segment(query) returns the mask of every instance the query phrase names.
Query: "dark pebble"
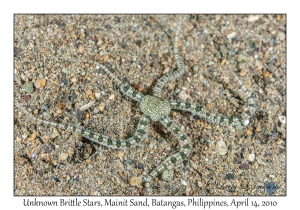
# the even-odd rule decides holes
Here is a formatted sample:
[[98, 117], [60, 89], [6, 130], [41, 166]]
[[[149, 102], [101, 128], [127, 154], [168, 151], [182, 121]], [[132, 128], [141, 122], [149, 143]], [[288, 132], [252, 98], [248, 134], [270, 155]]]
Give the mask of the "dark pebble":
[[227, 175], [226, 173], [226, 178], [229, 179], [234, 179], [234, 175], [230, 173], [228, 173]]
[[121, 20], [121, 18], [119, 17], [115, 17], [115, 21], [118, 22], [122, 21]]
[[275, 140], [277, 139], [277, 134], [275, 130], [274, 129], [272, 136], [272, 140], [276, 141]]
[[245, 170], [249, 169], [249, 164], [245, 163], [243, 163], [238, 167], [241, 169]]
[[108, 23], [105, 27], [107, 29], [111, 29], [111, 27]]
[[140, 48], [141, 45], [141, 42], [143, 41], [139, 40], [137, 41], [136, 42], [136, 46], [137, 44]]
[[60, 27], [62, 27], [66, 25], [60, 22], [59, 22], [56, 24]]
[[155, 54], [150, 54], [151, 57], [153, 59], [151, 60], [155, 60], [157, 55]]
[[47, 145], [45, 147], [45, 151], [46, 153], [50, 153], [52, 150], [51, 146]]
[[79, 42], [78, 42], [74, 45], [77, 47], [78, 47], [82, 44]]
[[252, 42], [250, 47], [251, 47], [254, 52], [256, 50], [256, 46], [254, 42]]
[[29, 95], [25, 95], [24, 97], [24, 101], [25, 100], [27, 101], [31, 99], [31, 96]]
[[67, 79], [64, 79], [63, 84], [66, 85], [67, 85]]
[[199, 116], [195, 115], [192, 117], [196, 120], [199, 120]]
[[138, 165], [138, 169], [143, 169], [144, 167], [144, 165], [140, 163]]
[[83, 112], [79, 110], [78, 109], [76, 115], [77, 113], [77, 119], [80, 121], [84, 119], [85, 119], [85, 115], [84, 112]]
[[22, 49], [18, 48], [15, 47], [14, 49], [14, 53], [15, 57], [19, 57], [21, 50]]
[[172, 33], [172, 29], [168, 29], [168, 34], [171, 34]]
[[273, 194], [275, 192], [278, 187], [279, 186], [277, 186], [272, 182], [268, 182], [266, 185], [266, 192], [267, 192], [269, 196]]
[[55, 177], [54, 180], [57, 182], [61, 182], [59, 178]]

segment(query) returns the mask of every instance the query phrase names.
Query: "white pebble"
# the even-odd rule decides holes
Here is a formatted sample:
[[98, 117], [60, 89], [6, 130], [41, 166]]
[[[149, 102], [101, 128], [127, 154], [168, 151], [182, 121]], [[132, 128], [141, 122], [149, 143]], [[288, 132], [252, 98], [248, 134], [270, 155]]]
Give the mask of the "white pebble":
[[97, 92], [96, 91], [95, 96], [96, 98], [100, 98], [101, 93]]
[[114, 99], [114, 94], [110, 95], [109, 99], [111, 100]]
[[278, 116], [279, 121], [284, 124], [285, 124], [286, 120], [285, 116]]
[[90, 102], [87, 104], [86, 104], [79, 108], [80, 111], [82, 111], [86, 110], [92, 106], [95, 102], [96, 101], [92, 101]]
[[185, 180], [181, 180], [182, 185], [186, 186], [187, 184], [187, 183]]
[[219, 155], [223, 155], [227, 154], [228, 150], [228, 148], [225, 142], [223, 141], [218, 141], [216, 144], [216, 149], [219, 154]]
[[282, 41], [285, 40], [285, 34], [283, 32], [279, 32], [278, 34], [278, 38]]
[[251, 162], [253, 162], [255, 158], [255, 154], [249, 154], [248, 156], [248, 160]]
[[230, 39], [235, 37], [236, 36], [236, 32], [231, 32], [231, 33], [227, 35], [227, 39], [228, 37]]
[[255, 15], [250, 15], [248, 19], [248, 22], [253, 22], [259, 20], [259, 16], [257, 15], [253, 16]]

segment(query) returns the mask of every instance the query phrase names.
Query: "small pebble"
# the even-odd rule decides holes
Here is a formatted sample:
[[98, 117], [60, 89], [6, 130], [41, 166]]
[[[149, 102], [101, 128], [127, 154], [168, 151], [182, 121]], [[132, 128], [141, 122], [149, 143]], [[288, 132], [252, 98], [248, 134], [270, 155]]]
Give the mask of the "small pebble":
[[137, 44], [140, 48], [142, 42], [143, 41], [139, 40], [137, 41], [136, 42], [136, 46]]
[[36, 82], [35, 83], [35, 87], [38, 88], [44, 87], [46, 84], [46, 79], [42, 78], [44, 79], [41, 79]]
[[95, 95], [96, 98], [100, 98], [101, 94], [102, 93], [96, 92]]
[[103, 111], [105, 108], [105, 103], [103, 101], [99, 106], [99, 110], [103, 112]]
[[130, 185], [133, 186], [139, 187], [142, 183], [142, 178], [140, 177], [131, 177], [128, 182], [129, 182]]
[[59, 159], [62, 161], [66, 160], [68, 157], [68, 153], [62, 153], [59, 155]]
[[80, 53], [84, 53], [84, 49], [85, 50], [83, 46], [79, 46], [78, 50], [79, 50]]
[[105, 62], [109, 60], [109, 55], [105, 55], [103, 59], [104, 61]]
[[62, 84], [65, 85], [67, 85], [68, 82], [67, 79], [64, 79]]
[[24, 97], [24, 101], [25, 100], [27, 101], [31, 99], [31, 96], [29, 95], [25, 95]]
[[33, 90], [33, 83], [32, 82], [28, 82], [26, 85], [25, 90], [27, 93], [31, 93]]
[[118, 151], [118, 154], [117, 154], [119, 158], [122, 158], [124, 156], [125, 152], [123, 151]]
[[227, 59], [225, 58], [223, 58], [221, 62], [221, 65], [224, 65], [226, 63]]
[[30, 137], [29, 136], [28, 141], [32, 142], [33, 141], [36, 139], [37, 134], [35, 132], [33, 133], [32, 133]]
[[114, 94], [110, 95], [109, 98], [110, 100], [114, 99], [115, 95], [114, 97]]
[[51, 117], [51, 115], [47, 112], [46, 111], [42, 113], [42, 115], [45, 120], [49, 120]]
[[207, 102], [206, 107], [208, 110], [213, 110], [211, 109], [215, 106], [211, 103], [208, 103]]
[[285, 116], [278, 116], [279, 121], [284, 124], [285, 124], [286, 120]]
[[140, 86], [140, 84], [138, 83], [134, 84], [133, 83], [133, 88], [137, 90]]
[[285, 33], [281, 32], [278, 33], [278, 37], [281, 41], [285, 40]]
[[199, 67], [198, 66], [194, 66], [193, 69], [194, 73], [197, 73], [199, 69]]
[[[235, 37], [236, 36], [236, 32], [233, 32], [229, 34], [228, 33], [227, 38], [229, 38], [230, 39]], [[226, 62], [225, 60], [224, 64]]]
[[187, 91], [184, 90], [182, 91], [178, 94], [178, 96], [181, 100], [186, 101], [189, 97], [190, 99], [190, 95], [185, 92]]
[[259, 20], [259, 16], [257, 15], [250, 15], [248, 19], [248, 22], [253, 22]]
[[59, 178], [55, 177], [54, 180], [57, 182], [61, 182]]
[[129, 160], [124, 161], [124, 165], [127, 166], [128, 165], [132, 165], [134, 163], [132, 159], [127, 159]]
[[263, 75], [265, 78], [269, 77], [270, 73], [267, 71], [266, 72], [265, 71]]
[[143, 169], [144, 167], [145, 166], [141, 163], [138, 164], [138, 169]]
[[139, 92], [141, 92], [145, 89], [144, 88], [141, 84], [138, 89]]
[[45, 148], [45, 152], [47, 153], [51, 153], [52, 149], [53, 148], [49, 145], [46, 145]]
[[232, 173], [228, 173], [227, 175], [226, 173], [226, 178], [229, 179], [234, 179], [234, 175]]
[[228, 148], [225, 142], [221, 140], [222, 141], [218, 141], [216, 145], [216, 149], [219, 154], [219, 155], [223, 155], [227, 154], [228, 150]]
[[241, 169], [245, 170], [249, 169], [249, 164], [245, 163], [243, 163], [238, 167]]
[[255, 154], [249, 154], [248, 156], [248, 160], [251, 162], [253, 162], [255, 158]]
[[93, 92], [90, 90], [88, 90], [84, 93], [89, 97], [91, 95], [93, 95]]
[[84, 105], [79, 108], [80, 111], [84, 111], [90, 108], [95, 102], [96, 101], [93, 101], [89, 102], [90, 103]]
[[246, 133], [248, 136], [252, 135], [252, 132], [249, 128]]
[[243, 76], [247, 74], [248, 71], [245, 69], [244, 69], [239, 72], [239, 76]]
[[65, 106], [66, 105], [60, 102], [57, 103], [58, 108], [63, 109]]

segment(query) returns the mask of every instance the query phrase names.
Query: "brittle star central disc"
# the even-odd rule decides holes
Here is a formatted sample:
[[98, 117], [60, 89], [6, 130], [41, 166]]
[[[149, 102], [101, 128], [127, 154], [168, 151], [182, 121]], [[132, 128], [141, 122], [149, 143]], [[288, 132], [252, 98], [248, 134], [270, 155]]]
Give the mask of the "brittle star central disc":
[[157, 121], [161, 118], [169, 115], [171, 110], [171, 107], [168, 101], [157, 97], [147, 95], [142, 99], [140, 107], [142, 112], [145, 114], [150, 116], [150, 117], [153, 121]]

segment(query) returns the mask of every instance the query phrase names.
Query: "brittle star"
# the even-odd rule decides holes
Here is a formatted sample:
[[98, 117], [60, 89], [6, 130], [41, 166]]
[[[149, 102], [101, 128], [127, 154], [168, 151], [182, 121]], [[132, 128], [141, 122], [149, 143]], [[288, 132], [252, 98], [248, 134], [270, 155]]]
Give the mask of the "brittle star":
[[170, 132], [176, 137], [179, 142], [181, 148], [178, 153], [172, 155], [167, 158], [148, 175], [143, 177], [143, 181], [147, 186], [151, 181], [153, 179], [164, 171], [173, 167], [177, 164], [186, 160], [190, 154], [191, 148], [191, 140], [185, 133], [181, 131], [180, 127], [168, 117], [172, 109], [186, 111], [206, 119], [208, 122], [223, 126], [233, 126], [239, 129], [243, 126], [247, 126], [250, 122], [250, 118], [255, 111], [255, 103], [252, 94], [246, 89], [241, 81], [234, 75], [247, 96], [246, 107], [243, 113], [239, 116], [227, 117], [217, 113], [209, 113], [205, 106], [188, 103], [172, 100], [167, 100], [160, 97], [161, 90], [167, 82], [182, 76], [185, 72], [185, 67], [180, 55], [178, 45], [180, 24], [182, 20], [180, 20], [175, 33], [173, 48], [174, 59], [177, 65], [177, 70], [164, 75], [159, 79], [154, 88], [153, 95], [144, 95], [136, 90], [127, 83], [123, 82], [114, 75], [106, 66], [98, 64], [95, 68], [104, 70], [120, 89], [121, 92], [130, 98], [139, 103], [141, 111], [143, 114], [139, 122], [135, 133], [132, 137], [122, 140], [109, 137], [92, 131], [81, 126], [56, 123], [47, 121], [37, 118], [30, 113], [16, 101], [15, 103], [30, 119], [37, 123], [42, 123], [42, 124], [59, 128], [63, 130], [69, 130], [78, 134], [98, 144], [106, 146], [110, 148], [122, 150], [136, 146], [143, 140], [150, 122], [150, 121], [159, 122]]

